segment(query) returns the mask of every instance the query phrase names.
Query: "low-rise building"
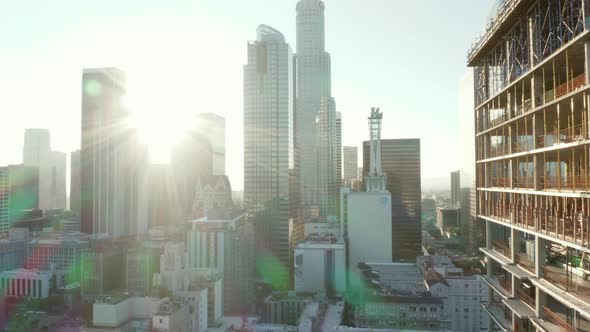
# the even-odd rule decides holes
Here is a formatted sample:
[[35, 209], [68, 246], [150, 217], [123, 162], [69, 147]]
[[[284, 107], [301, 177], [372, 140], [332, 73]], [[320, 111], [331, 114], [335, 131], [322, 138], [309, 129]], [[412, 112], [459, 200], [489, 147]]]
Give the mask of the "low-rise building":
[[29, 240], [29, 233], [27, 229], [21, 228], [11, 228], [9, 232], [8, 238], [0, 239], [0, 273], [4, 270], [11, 270], [23, 267], [26, 260], [26, 245]]
[[268, 323], [277, 324], [284, 324], [292, 326], [296, 326], [301, 315], [304, 311], [307, 305], [321, 300], [325, 297], [324, 294], [320, 294], [312, 292], [298, 292], [290, 291], [288, 292], [274, 292], [265, 299], [265, 307], [263, 320]]
[[188, 303], [174, 302], [168, 302], [160, 304], [158, 312], [152, 317], [152, 326], [151, 331], [156, 332], [198, 332], [192, 329], [192, 318], [190, 312], [190, 306]]
[[481, 306], [489, 298], [484, 282], [474, 274], [456, 266], [448, 256], [419, 256], [416, 263], [361, 263], [366, 288], [361, 292], [360, 305], [355, 308], [355, 323], [359, 327], [390, 328], [428, 330], [445, 329], [455, 331], [483, 331], [487, 329], [487, 320]]
[[18, 269], [4, 271], [0, 273], [0, 293], [6, 296], [36, 298], [47, 298], [51, 287], [52, 275], [50, 271], [29, 270], [20, 268]]
[[223, 287], [223, 309], [225, 313], [244, 313], [251, 312], [255, 296], [254, 286], [255, 282], [254, 227], [251, 220], [246, 220], [244, 211], [227, 211], [217, 215], [211, 214], [207, 217], [189, 221], [191, 228], [187, 235], [188, 258], [188, 267], [200, 269], [211, 269], [217, 271], [222, 279]]
[[461, 224], [460, 216], [461, 211], [459, 207], [437, 207], [437, 218], [436, 225], [439, 230], [443, 236], [453, 237], [457, 235], [459, 234], [453, 234], [453, 229], [459, 228]]
[[93, 318], [92, 325], [84, 328], [85, 332], [110, 332], [115, 331], [119, 332], [141, 330], [149, 330], [152, 321], [152, 317], [158, 313], [161, 305], [169, 301], [168, 298], [138, 297], [131, 297], [124, 295], [112, 295], [99, 298], [93, 305]]
[[52, 270], [55, 274], [56, 280], [56, 288], [79, 280], [79, 273], [77, 268], [81, 251], [89, 247], [89, 242], [86, 235], [78, 232], [55, 232], [43, 234], [40, 238], [35, 238], [28, 243], [27, 250], [27, 258], [25, 266], [28, 269], [36, 269], [46, 271]]
[[344, 293], [346, 289], [346, 256], [344, 243], [340, 242], [336, 243], [335, 238], [329, 238], [322, 240], [318, 238], [314, 241], [310, 240], [299, 244], [295, 250], [294, 255], [294, 271], [295, 291], [300, 292], [325, 292], [329, 294], [339, 293], [340, 294]]

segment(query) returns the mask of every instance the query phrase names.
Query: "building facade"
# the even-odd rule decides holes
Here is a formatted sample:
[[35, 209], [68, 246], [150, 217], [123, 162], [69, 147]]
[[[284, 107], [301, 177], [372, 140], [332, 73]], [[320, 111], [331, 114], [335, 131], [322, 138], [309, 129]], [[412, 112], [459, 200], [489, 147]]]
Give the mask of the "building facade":
[[358, 178], [358, 151], [357, 147], [351, 146], [343, 146], [343, 163], [342, 161], [343, 168], [343, 181], [349, 181]]
[[81, 231], [88, 234], [105, 233], [115, 237], [127, 236], [146, 232], [146, 225], [140, 224], [138, 203], [141, 199], [140, 180], [143, 175], [147, 155], [145, 147], [141, 145], [135, 130], [128, 126], [129, 113], [122, 107], [121, 98], [126, 94], [125, 73], [115, 68], [97, 68], [95, 69], [84, 69], [82, 79], [82, 124], [80, 161], [81, 165], [80, 171], [81, 197], [82, 206], [81, 215]]
[[325, 35], [324, 2], [317, 0], [302, 0], [297, 3], [296, 9], [297, 13], [296, 23], [297, 45], [296, 55], [297, 63], [297, 89], [295, 125], [296, 174], [298, 185], [297, 190], [301, 209], [319, 209], [320, 216], [337, 215], [337, 206], [338, 194], [336, 142], [336, 108], [334, 99], [331, 95], [331, 62], [330, 55], [325, 50]]
[[211, 269], [217, 272], [222, 277], [223, 289], [223, 312], [228, 313], [247, 313], [252, 311], [252, 304], [254, 300], [255, 270], [256, 263], [254, 253], [255, 247], [254, 228], [251, 221], [247, 220], [244, 213], [239, 213], [225, 219], [204, 218], [191, 221], [192, 227], [187, 236], [188, 256], [188, 267], [200, 269]]
[[38, 167], [25, 166], [21, 165], [11, 165], [0, 167], [0, 234], [9, 232], [10, 227], [17, 221], [21, 219], [26, 215], [25, 211], [39, 208], [39, 171]]
[[456, 207], [460, 206], [460, 191], [461, 187], [460, 178], [460, 171], [459, 170], [451, 172], [451, 186], [450, 184], [451, 192], [451, 206]]
[[342, 160], [342, 116], [341, 112], [336, 112], [336, 170], [336, 184], [338, 189], [341, 186], [343, 177]]
[[[407, 261], [412, 262], [421, 252], [421, 186], [420, 139], [381, 139], [382, 169], [387, 178], [386, 188], [391, 194], [391, 201], [393, 257], [394, 261]], [[369, 160], [370, 156], [369, 141], [364, 141], [363, 146], [363, 180], [366, 184], [366, 177], [369, 172]]]
[[483, 278], [494, 296], [484, 306], [490, 317], [490, 324], [504, 330], [581, 331], [590, 329], [590, 284], [585, 278], [588, 268], [590, 212], [590, 202], [587, 196], [589, 172], [587, 155], [590, 133], [588, 124], [589, 44], [587, 40], [589, 11], [588, 2], [583, 0], [565, 1], [561, 0], [525, 1], [500, 1], [484, 32], [468, 52], [468, 64], [475, 72], [475, 115], [477, 214], [485, 223], [486, 243], [480, 250], [486, 255], [487, 273]]
[[26, 129], [24, 134], [23, 157], [23, 164], [26, 166], [37, 167], [39, 170], [39, 208], [44, 210], [49, 209], [65, 209], [67, 204], [66, 183], [66, 156], [63, 152], [51, 151], [50, 138], [49, 130], [45, 129]]
[[52, 275], [49, 271], [29, 270], [20, 268], [13, 270], [6, 270], [0, 273], [0, 291], [4, 296], [35, 298], [42, 299], [48, 297], [51, 286]]
[[70, 194], [69, 199], [70, 201], [69, 210], [75, 212], [80, 215], [81, 211], [81, 196], [80, 159], [80, 150], [77, 150], [70, 153]]
[[89, 243], [85, 235], [80, 233], [51, 233], [38, 238], [34, 238], [27, 244], [27, 258], [24, 268], [45, 271], [51, 271], [55, 277], [56, 286], [61, 286], [79, 281], [78, 266], [81, 251], [89, 247]]
[[257, 40], [248, 42], [248, 62], [244, 67], [244, 204], [247, 211], [256, 214], [257, 240], [257, 251], [277, 258], [285, 268], [290, 268], [290, 259], [289, 226], [292, 203], [289, 199], [291, 195], [291, 176], [294, 166], [294, 92], [293, 55], [290, 47], [280, 32], [268, 26], [262, 25], [257, 28]]
[[225, 175], [225, 159], [226, 134], [225, 136], [226, 127], [225, 118], [215, 113], [200, 113], [196, 115], [196, 120], [198, 129], [210, 143], [212, 155], [212, 175], [216, 175], [221, 176]]
[[294, 259], [294, 289], [298, 292], [324, 292], [328, 294], [343, 294], [346, 290], [346, 256], [344, 242], [336, 243], [332, 241], [313, 240], [300, 243], [295, 250]]

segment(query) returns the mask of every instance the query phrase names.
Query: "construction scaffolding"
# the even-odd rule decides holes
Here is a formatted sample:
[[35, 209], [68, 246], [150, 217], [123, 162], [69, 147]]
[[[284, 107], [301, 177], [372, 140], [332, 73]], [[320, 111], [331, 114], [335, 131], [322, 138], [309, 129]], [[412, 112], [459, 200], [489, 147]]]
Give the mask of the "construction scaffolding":
[[[585, 31], [585, 20], [587, 16], [590, 0], [539, 0], [522, 15], [518, 16], [517, 5], [522, 5], [527, 0], [506, 0], [500, 10], [502, 15], [493, 20], [495, 29], [490, 27], [478, 40], [468, 54], [468, 63], [476, 67], [477, 83], [476, 105], [482, 103], [528, 72], [532, 66], [537, 65]], [[511, 24], [510, 29], [501, 36], [494, 36], [502, 25], [509, 20]], [[483, 55], [483, 41], [493, 44], [493, 48]]]

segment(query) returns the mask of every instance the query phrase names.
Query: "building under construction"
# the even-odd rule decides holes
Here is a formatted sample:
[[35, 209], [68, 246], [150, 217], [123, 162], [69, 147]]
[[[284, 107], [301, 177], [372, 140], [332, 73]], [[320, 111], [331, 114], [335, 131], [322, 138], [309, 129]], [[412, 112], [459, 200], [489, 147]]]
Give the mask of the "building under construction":
[[482, 306], [489, 314], [494, 330], [513, 331], [590, 331], [590, 321], [590, 168], [589, 155], [590, 139], [588, 111], [590, 100], [588, 76], [590, 61], [589, 0], [505, 0], [499, 2], [483, 32], [468, 52], [468, 65], [475, 68], [475, 119], [477, 214], [486, 223], [486, 247], [480, 249], [486, 255], [487, 275], [482, 277], [490, 288], [490, 301]]

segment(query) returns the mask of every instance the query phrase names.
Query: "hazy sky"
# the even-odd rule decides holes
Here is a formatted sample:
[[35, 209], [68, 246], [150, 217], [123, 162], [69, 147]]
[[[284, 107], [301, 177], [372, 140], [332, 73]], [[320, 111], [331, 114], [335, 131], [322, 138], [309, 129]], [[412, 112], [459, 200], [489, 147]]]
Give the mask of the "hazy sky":
[[[80, 85], [82, 68], [116, 66], [127, 72], [129, 98], [128, 103], [136, 113], [151, 114], [165, 127], [167, 119], [185, 118], [188, 113], [214, 112], [226, 117], [227, 127], [226, 168], [233, 187], [239, 189], [243, 187], [242, 170], [242, 80], [247, 41], [255, 38], [256, 27], [263, 22], [281, 31], [295, 51], [295, 0], [59, 0], [49, 1], [27, 0], [0, 0], [0, 165], [21, 162], [24, 128], [49, 128], [51, 133], [53, 149], [68, 152], [80, 148]], [[332, 91], [338, 110], [343, 113], [343, 144], [359, 146], [368, 136], [366, 119], [370, 106], [380, 106], [384, 114], [383, 138], [422, 138], [422, 178], [446, 176], [459, 165], [458, 151], [459, 129], [457, 110], [458, 81], [464, 74], [467, 49], [482, 28], [492, 0], [434, 0], [412, 1], [388, 0], [326, 0], [326, 47], [332, 58]], [[156, 135], [164, 135], [170, 130], [162, 130]]]

